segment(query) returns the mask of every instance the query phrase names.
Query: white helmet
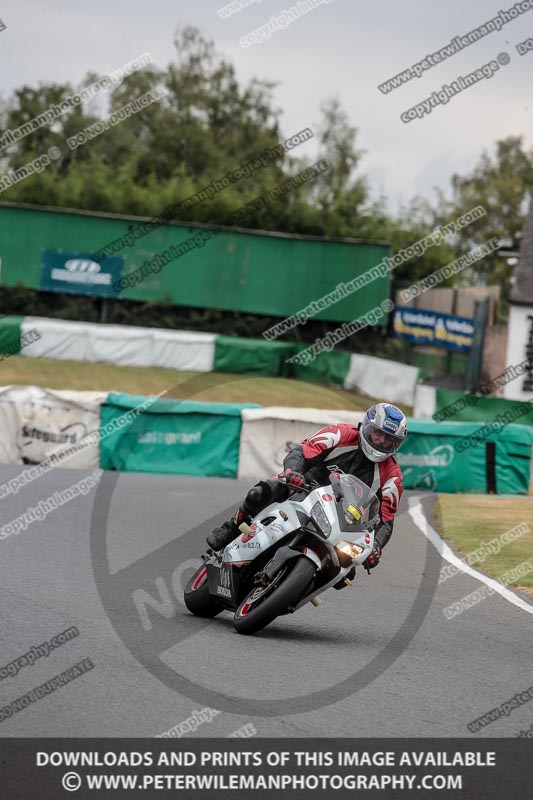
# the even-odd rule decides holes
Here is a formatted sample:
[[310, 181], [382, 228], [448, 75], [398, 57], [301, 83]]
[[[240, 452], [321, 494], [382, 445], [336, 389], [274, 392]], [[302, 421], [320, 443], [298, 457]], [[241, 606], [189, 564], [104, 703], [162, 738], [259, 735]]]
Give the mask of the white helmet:
[[359, 430], [362, 449], [367, 458], [373, 462], [380, 462], [385, 460], [396, 452], [407, 436], [406, 417], [400, 409], [393, 405], [382, 402], [370, 407], [367, 411]]

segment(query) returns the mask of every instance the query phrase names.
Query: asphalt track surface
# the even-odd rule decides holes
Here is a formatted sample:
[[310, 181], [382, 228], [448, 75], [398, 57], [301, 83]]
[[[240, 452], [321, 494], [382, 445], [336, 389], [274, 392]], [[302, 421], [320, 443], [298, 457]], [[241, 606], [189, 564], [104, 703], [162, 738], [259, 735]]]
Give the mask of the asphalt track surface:
[[[1, 613], [2, 626], [0, 667], [74, 624], [81, 635], [0, 682], [0, 707], [89, 656], [95, 669], [1, 722], [0, 736], [152, 737], [167, 731], [208, 705], [221, 709], [211, 722], [200, 724], [193, 736], [226, 737], [250, 722], [260, 736], [408, 737], [515, 736], [532, 725], [533, 703], [527, 703], [472, 735], [466, 724], [532, 685], [531, 625], [533, 617], [495, 594], [448, 622], [442, 609], [482, 585], [469, 575], [458, 575], [438, 585], [441, 559], [408, 515], [408, 499], [421, 499], [429, 520], [436, 497], [406, 492], [394, 533], [380, 566], [369, 576], [361, 570], [351, 588], [324, 594], [320, 607], [307, 606], [294, 615], [282, 617], [255, 638], [234, 633], [230, 613], [207, 622], [193, 618], [171, 592], [171, 572], [183, 583], [204, 546], [203, 533], [243, 496], [250, 482], [177, 476], [101, 473], [109, 488], [76, 498], [16, 535], [0, 541]], [[56, 469], [2, 501], [2, 525], [25, 512], [28, 507], [91, 474], [81, 470]], [[173, 616], [163, 614], [145, 605], [152, 629], [144, 630], [132, 594], [144, 590], [163, 602], [165, 584], [173, 600]], [[111, 577], [95, 576], [92, 563], [96, 551], [96, 561], [109, 563]], [[0, 465], [1, 483], [21, 472], [21, 466]], [[188, 687], [186, 694], [169, 685], [168, 674], [176, 672]], [[218, 693], [223, 700], [209, 703], [209, 692]]]

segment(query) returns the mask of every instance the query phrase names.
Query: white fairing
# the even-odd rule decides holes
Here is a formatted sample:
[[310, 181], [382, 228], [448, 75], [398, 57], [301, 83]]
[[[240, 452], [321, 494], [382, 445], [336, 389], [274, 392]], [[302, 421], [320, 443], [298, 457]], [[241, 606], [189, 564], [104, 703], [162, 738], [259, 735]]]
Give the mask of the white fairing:
[[[333, 546], [342, 540], [356, 544], [365, 549], [352, 563], [356, 565], [362, 564], [371, 552], [374, 539], [373, 531], [358, 531], [348, 532], [340, 528], [331, 487], [326, 486], [313, 490], [303, 501], [288, 500], [282, 503], [274, 503], [266, 507], [255, 517], [251, 526], [251, 534], [242, 534], [224, 550], [223, 562], [233, 564], [252, 561], [262, 552], [288, 534], [300, 528], [301, 524], [296, 512], [297, 508], [310, 518], [312, 506], [319, 502], [331, 526], [331, 532], [325, 540]], [[320, 567], [320, 559], [308, 548], [306, 555]], [[260, 521], [269, 517], [276, 517], [269, 524], [263, 525]], [[287, 516], [287, 520], [283, 519], [282, 512]], [[349, 567], [340, 572], [347, 573]]]

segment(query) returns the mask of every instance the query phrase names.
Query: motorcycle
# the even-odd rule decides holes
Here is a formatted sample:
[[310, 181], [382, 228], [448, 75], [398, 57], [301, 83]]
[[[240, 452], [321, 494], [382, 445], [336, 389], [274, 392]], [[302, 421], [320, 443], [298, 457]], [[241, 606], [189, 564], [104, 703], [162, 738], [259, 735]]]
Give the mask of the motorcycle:
[[190, 612], [201, 617], [213, 618], [225, 609], [234, 612], [233, 626], [241, 634], [254, 634], [282, 615], [293, 613], [309, 602], [316, 606], [320, 604], [319, 595], [330, 588], [341, 589], [351, 584], [357, 566], [362, 565], [372, 550], [375, 530], [379, 517], [379, 500], [373, 491], [353, 475], [335, 473], [330, 476], [330, 485], [305, 484], [283, 502], [270, 504], [254, 518], [239, 525], [241, 534], [220, 553], [209, 550], [202, 557], [202, 564], [187, 583], [184, 592], [184, 601]]

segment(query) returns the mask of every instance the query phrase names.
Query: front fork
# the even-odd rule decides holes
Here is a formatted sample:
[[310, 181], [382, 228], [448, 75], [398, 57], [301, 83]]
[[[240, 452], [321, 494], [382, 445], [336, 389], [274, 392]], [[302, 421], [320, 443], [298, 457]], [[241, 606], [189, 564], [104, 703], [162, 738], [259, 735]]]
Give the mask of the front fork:
[[272, 580], [274, 576], [281, 568], [284, 564], [290, 561], [303, 556], [311, 561], [318, 571], [322, 568], [322, 563], [320, 557], [308, 546], [303, 546], [300, 550], [292, 545], [285, 545], [277, 550], [272, 558], [265, 566], [261, 573], [269, 580]]

